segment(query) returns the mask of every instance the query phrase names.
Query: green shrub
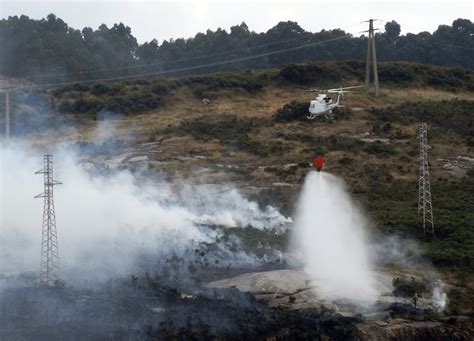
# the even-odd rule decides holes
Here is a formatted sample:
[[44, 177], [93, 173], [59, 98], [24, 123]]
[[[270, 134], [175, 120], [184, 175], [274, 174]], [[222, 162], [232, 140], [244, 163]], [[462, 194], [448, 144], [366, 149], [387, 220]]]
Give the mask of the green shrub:
[[354, 159], [350, 157], [346, 156], [345, 156], [338, 160], [339, 163], [343, 165], [348, 165], [353, 163]]
[[72, 111], [77, 113], [96, 112], [102, 109], [103, 108], [103, 104], [101, 100], [97, 99], [91, 99], [81, 98], [75, 101], [74, 101], [71, 107]]
[[169, 94], [170, 92], [178, 87], [177, 83], [173, 81], [156, 81], [151, 87], [151, 92], [152, 92], [157, 95], [162, 96]]
[[123, 87], [123, 86], [124, 85], [115, 83], [116, 84], [112, 84], [96, 83], [92, 88], [90, 92], [94, 95], [96, 96], [109, 95], [114, 95], [118, 94]]
[[405, 84], [410, 83], [414, 81], [416, 77], [416, 73], [413, 67], [412, 67], [407, 63], [382, 63], [378, 71], [379, 81], [385, 83]]
[[[245, 90], [250, 93], [254, 93], [262, 89], [263, 85], [253, 74], [243, 73], [236, 74], [224, 73], [218, 73], [202, 76], [198, 76], [188, 77], [181, 80], [183, 84], [196, 88], [201, 98], [206, 93], [223, 89], [231, 89], [240, 88]], [[200, 86], [197, 89], [196, 86]]]
[[351, 109], [346, 107], [336, 107], [336, 108], [332, 110], [333, 118], [335, 120], [343, 120], [348, 119], [352, 116], [352, 112], [353, 113]]
[[338, 64], [339, 63], [323, 62], [319, 62], [317, 63], [291, 64], [282, 66], [280, 69], [279, 75], [281, 79], [289, 83], [303, 84], [306, 85], [319, 83], [317, 84], [337, 83], [341, 82], [344, 79], [353, 78], [353, 75], [349, 75], [342, 72]]
[[385, 108], [373, 109], [371, 111], [375, 118], [387, 122], [395, 122], [408, 123], [423, 122], [432, 123], [444, 129], [450, 129], [460, 134], [470, 137], [474, 136], [474, 115], [471, 114], [474, 112], [474, 101], [460, 100], [452, 100], [413, 102], [407, 102], [398, 106]]
[[[380, 82], [393, 85], [400, 85], [429, 86], [447, 90], [466, 90], [470, 91], [474, 89], [474, 71], [455, 67], [442, 67], [405, 62], [383, 62], [379, 64], [378, 73]], [[281, 66], [279, 74], [279, 79], [287, 83], [293, 84], [325, 86], [334, 87], [344, 84], [350, 81], [362, 82], [365, 77], [365, 63], [360, 61], [323, 62], [319, 61], [299, 64], [292, 64]]]
[[418, 296], [427, 291], [426, 284], [421, 281], [419, 281], [412, 277], [409, 279], [401, 277], [396, 277], [392, 279], [392, 284], [394, 288], [393, 292], [394, 296], [399, 297], [413, 297], [417, 292]]
[[133, 82], [118, 83], [110, 84], [98, 83], [82, 92], [77, 97], [75, 92], [65, 92], [58, 96], [60, 100], [57, 107], [61, 112], [76, 113], [96, 113], [102, 110], [106, 110], [124, 114], [132, 114], [154, 109], [164, 105], [164, 98], [171, 90], [177, 86], [177, 83], [173, 81], [158, 81], [154, 82], [146, 81], [135, 81]]
[[306, 102], [292, 101], [291, 103], [284, 105], [284, 107], [277, 110], [277, 111], [273, 116], [274, 121], [279, 122], [289, 122], [297, 120], [301, 120], [302, 121], [307, 120], [309, 104]]
[[384, 156], [395, 155], [396, 151], [393, 145], [389, 145], [381, 142], [374, 142], [370, 143], [367, 143], [363, 148], [364, 151], [368, 153], [373, 155]]

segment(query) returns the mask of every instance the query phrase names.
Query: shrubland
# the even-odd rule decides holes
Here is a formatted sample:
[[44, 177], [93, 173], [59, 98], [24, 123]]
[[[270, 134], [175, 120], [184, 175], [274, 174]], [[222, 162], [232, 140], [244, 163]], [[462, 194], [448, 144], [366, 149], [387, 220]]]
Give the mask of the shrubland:
[[[377, 229], [383, 233], [418, 239], [426, 256], [439, 266], [471, 268], [474, 261], [474, 200], [474, 183], [472, 164], [459, 175], [452, 175], [444, 167], [459, 156], [472, 157], [474, 101], [469, 98], [474, 85], [473, 70], [452, 67], [446, 68], [402, 62], [379, 63], [380, 80], [383, 85], [381, 98], [376, 99], [366, 93], [350, 93], [345, 101], [346, 107], [335, 109], [333, 121], [322, 117], [312, 120], [306, 120], [308, 103], [313, 94], [303, 91], [312, 87], [361, 84], [365, 71], [363, 63], [356, 61], [340, 62], [308, 62], [301, 64], [289, 64], [273, 70], [210, 74], [171, 79], [146, 79], [116, 83], [76, 84], [41, 92], [37, 97], [26, 96], [19, 98], [25, 105], [15, 111], [15, 117], [34, 118], [24, 107], [35, 107], [42, 118], [46, 116], [48, 104], [51, 110], [61, 114], [47, 117], [54, 122], [66, 117], [84, 122], [104, 119], [104, 115], [121, 117], [132, 125], [145, 121], [143, 130], [135, 132], [138, 141], [173, 141], [177, 137], [188, 139], [192, 145], [165, 145], [174, 151], [192, 152], [210, 156], [209, 163], [235, 163], [235, 178], [252, 186], [262, 187], [260, 202], [278, 206], [287, 214], [292, 214], [299, 187], [310, 168], [311, 157], [322, 153], [328, 160], [327, 170], [345, 179], [355, 198], [367, 212]], [[418, 124], [428, 122], [432, 178], [432, 189], [436, 236], [425, 239], [417, 216]], [[201, 103], [203, 97], [212, 99], [207, 107]], [[284, 183], [286, 187], [275, 187], [272, 183]]]

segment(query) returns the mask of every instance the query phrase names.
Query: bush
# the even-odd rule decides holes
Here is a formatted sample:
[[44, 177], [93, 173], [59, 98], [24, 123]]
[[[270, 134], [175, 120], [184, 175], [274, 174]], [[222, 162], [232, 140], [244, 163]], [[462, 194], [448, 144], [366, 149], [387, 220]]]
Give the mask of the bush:
[[[401, 85], [429, 86], [447, 90], [466, 90], [470, 91], [474, 89], [474, 71], [457, 67], [442, 67], [405, 62], [384, 62], [379, 64], [378, 73], [380, 81], [386, 84]], [[291, 64], [282, 66], [279, 73], [279, 78], [286, 83], [308, 85], [312, 84], [320, 86], [324, 86], [328, 84], [332, 87], [338, 86], [349, 81], [363, 82], [365, 75], [365, 63], [358, 61], [326, 62], [317, 61], [300, 64]]]
[[204, 93], [208, 96], [209, 92], [225, 89], [231, 89], [240, 88], [245, 90], [250, 93], [254, 93], [262, 89], [263, 85], [253, 74], [245, 73], [239, 74], [221, 73], [212, 74], [203, 76], [196, 76], [184, 78], [182, 81], [183, 84], [194, 87], [199, 86], [197, 89], [199, 97], [203, 97]]
[[427, 291], [427, 288], [424, 282], [418, 281], [412, 276], [409, 280], [402, 277], [396, 277], [392, 279], [392, 284], [394, 288], [393, 293], [397, 297], [413, 297], [416, 293], [419, 295]]
[[364, 151], [370, 154], [383, 156], [394, 155], [396, 154], [396, 150], [395, 150], [394, 146], [385, 144], [381, 142], [373, 142], [365, 145], [363, 148]]
[[98, 83], [77, 94], [77, 92], [67, 92], [71, 90], [58, 91], [54, 93], [60, 98], [57, 108], [62, 112], [75, 113], [96, 113], [102, 110], [106, 110], [124, 114], [132, 114], [154, 109], [164, 105], [164, 98], [170, 91], [178, 86], [178, 83], [174, 81], [164, 81], [162, 80], [153, 82], [145, 80], [108, 84]]
[[106, 95], [114, 95], [118, 94], [123, 87], [123, 85], [121, 84], [111, 84], [97, 83], [92, 87], [91, 92], [92, 94], [96, 96]]
[[302, 121], [307, 120], [308, 112], [308, 108], [309, 106], [307, 102], [292, 101], [291, 103], [284, 105], [284, 107], [277, 110], [277, 111], [273, 116], [274, 121], [279, 122], [289, 122], [293, 121], [298, 120]]
[[343, 165], [348, 165], [353, 163], [354, 159], [350, 157], [346, 156], [345, 156], [338, 160], [339, 163]]
[[321, 62], [315, 63], [294, 64], [284, 65], [280, 70], [279, 75], [281, 79], [289, 83], [303, 84], [307, 85], [316, 83], [320, 84], [335, 83], [339, 83], [345, 79], [354, 78], [354, 75], [349, 73], [347, 68], [345, 73], [343, 72], [340, 67], [342, 63]]
[[166, 95], [173, 90], [177, 88], [178, 84], [176, 82], [170, 81], [166, 82], [162, 81], [154, 82], [156, 83], [151, 86], [151, 92], [152, 92], [157, 95], [162, 96]]
[[352, 115], [353, 111], [349, 108], [343, 107], [336, 107], [336, 108], [332, 110], [333, 116], [335, 120], [342, 120], [349, 119]]
[[416, 73], [414, 69], [410, 64], [406, 63], [382, 63], [378, 71], [379, 81], [384, 83], [405, 84], [410, 83], [414, 81], [416, 77]]
[[375, 118], [387, 122], [394, 122], [409, 123], [422, 122], [433, 123], [444, 129], [450, 129], [460, 134], [470, 137], [474, 136], [474, 117], [472, 114], [474, 111], [474, 101], [458, 100], [454, 100], [411, 102], [404, 103], [398, 106], [378, 109], [372, 109], [371, 111]]
[[96, 112], [102, 109], [103, 108], [103, 104], [101, 100], [95, 98], [89, 99], [83, 98], [81, 98], [72, 103], [71, 108], [72, 111], [77, 113]]

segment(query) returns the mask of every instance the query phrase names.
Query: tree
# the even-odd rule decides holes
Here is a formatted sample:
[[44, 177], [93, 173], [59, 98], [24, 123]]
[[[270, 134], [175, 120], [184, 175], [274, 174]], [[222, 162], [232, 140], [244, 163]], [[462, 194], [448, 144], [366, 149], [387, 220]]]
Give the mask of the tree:
[[[0, 20], [0, 74], [12, 77], [41, 76], [45, 78], [34, 78], [35, 83], [110, 77], [135, 74], [142, 69], [133, 66], [161, 64], [159, 71], [215, 63], [285, 49], [291, 50], [285, 53], [267, 55], [263, 57], [198, 69], [193, 69], [191, 73], [246, 70], [256, 68], [267, 68], [309, 60], [365, 60], [367, 40], [364, 36], [354, 37], [339, 29], [313, 33], [306, 31], [294, 21], [280, 22], [266, 32], [254, 33], [244, 22], [230, 28], [230, 32], [220, 28], [215, 31], [208, 30], [189, 39], [171, 39], [159, 45], [156, 39], [139, 45], [130, 28], [122, 23], [109, 27], [103, 23], [96, 29], [85, 27], [80, 31], [70, 27], [61, 19], [50, 13], [45, 19], [35, 20], [23, 15]], [[401, 60], [442, 65], [453, 65], [474, 68], [474, 24], [468, 19], [457, 19], [450, 25], [440, 25], [435, 32], [400, 35], [400, 25], [395, 21], [386, 22], [384, 33], [376, 35], [377, 52], [379, 61]], [[292, 50], [293, 47], [332, 40], [325, 44]], [[108, 70], [89, 73], [83, 73], [90, 70]], [[52, 74], [70, 74], [70, 76], [52, 76]], [[345, 36], [340, 40], [332, 39]]]
[[386, 23], [385, 26], [385, 34], [388, 39], [390, 42], [394, 42], [398, 39], [400, 35], [401, 29], [400, 25], [395, 21], [392, 20], [392, 21]]
[[148, 64], [152, 63], [158, 59], [159, 53], [159, 47], [158, 42], [155, 38], [148, 43], [147, 41], [136, 49], [136, 55], [140, 61], [142, 61], [147, 64]]

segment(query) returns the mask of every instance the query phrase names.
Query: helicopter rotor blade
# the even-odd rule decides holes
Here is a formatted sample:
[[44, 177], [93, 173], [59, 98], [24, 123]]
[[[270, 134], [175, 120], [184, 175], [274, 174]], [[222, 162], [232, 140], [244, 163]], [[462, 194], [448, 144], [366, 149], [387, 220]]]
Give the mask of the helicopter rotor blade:
[[343, 90], [331, 89], [326, 91], [329, 93], [341, 93], [339, 94], [349, 93], [353, 91]]
[[323, 91], [325, 90], [314, 88], [310, 88], [296, 85], [293, 87], [300, 89], [302, 90], [300, 91]]
[[348, 89], [362, 88], [366, 86], [351, 86], [349, 87], [344, 87], [329, 89], [326, 91], [331, 92], [337, 92], [344, 91]]
[[297, 90], [289, 90], [289, 92], [322, 92], [326, 90], [314, 89], [299, 89]]

